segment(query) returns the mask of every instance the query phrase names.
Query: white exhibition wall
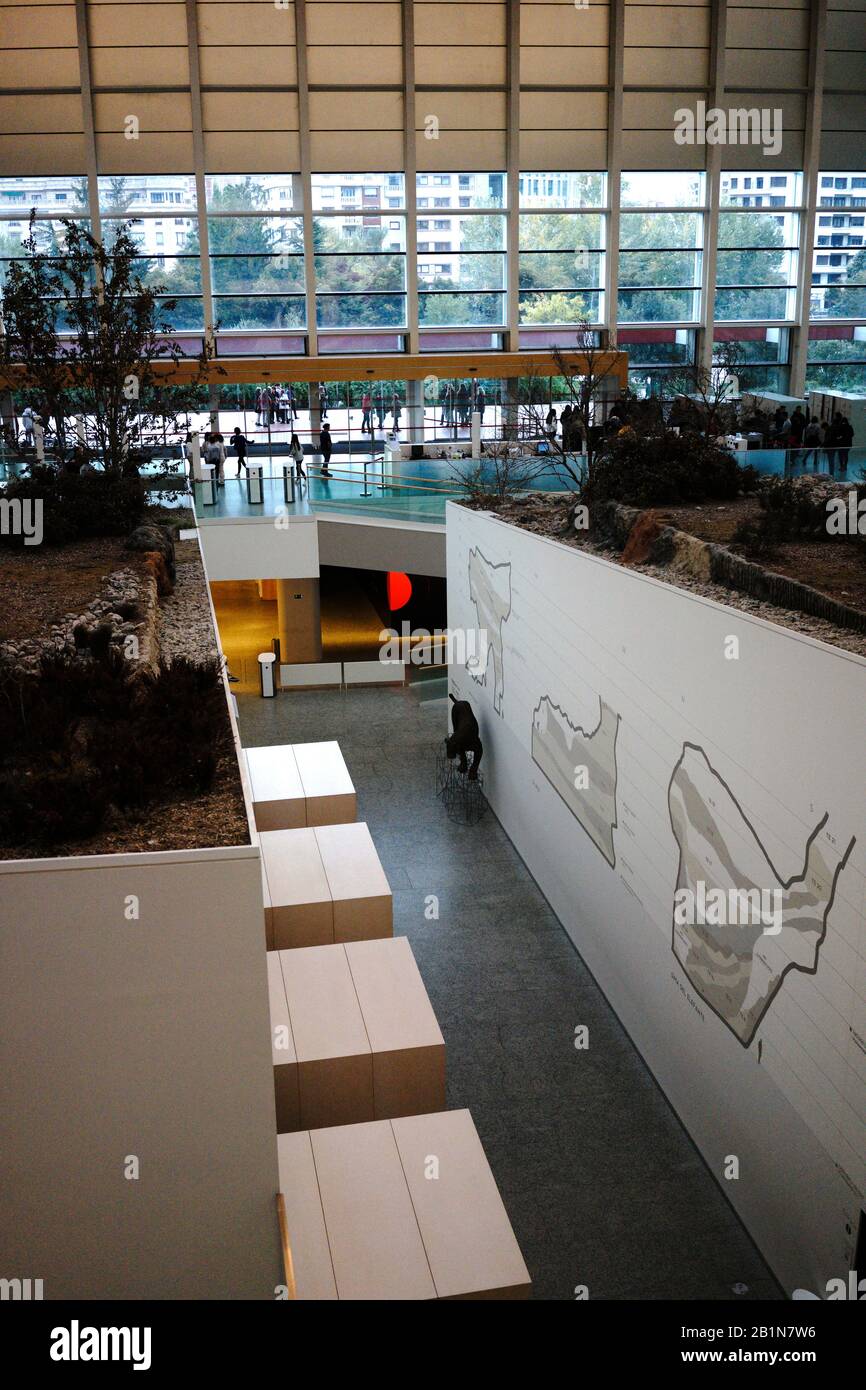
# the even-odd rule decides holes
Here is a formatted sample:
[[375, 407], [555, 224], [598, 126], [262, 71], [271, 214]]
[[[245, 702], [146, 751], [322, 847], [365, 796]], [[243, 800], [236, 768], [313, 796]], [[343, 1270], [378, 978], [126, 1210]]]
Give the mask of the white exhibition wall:
[[[828, 1279], [844, 1277], [851, 1266], [866, 1186], [866, 827], [864, 823], [866, 660], [570, 547], [506, 525], [491, 515], [447, 505], [448, 628], [467, 631], [468, 665], [451, 664], [451, 692], [473, 703], [485, 748], [482, 770], [489, 802], [782, 1284], [824, 1293]], [[729, 890], [751, 885], [778, 892], [780, 930], [674, 920], [674, 893], [701, 881]]]
[[[98, 856], [0, 864], [0, 980], [2, 984], [2, 1102], [0, 1106], [0, 1263], [4, 1277], [43, 1279], [45, 1299], [271, 1298], [282, 1281], [275, 1200], [278, 1182], [259, 850], [252, 845], [218, 850]], [[132, 895], [138, 901], [138, 919], [127, 917]]]

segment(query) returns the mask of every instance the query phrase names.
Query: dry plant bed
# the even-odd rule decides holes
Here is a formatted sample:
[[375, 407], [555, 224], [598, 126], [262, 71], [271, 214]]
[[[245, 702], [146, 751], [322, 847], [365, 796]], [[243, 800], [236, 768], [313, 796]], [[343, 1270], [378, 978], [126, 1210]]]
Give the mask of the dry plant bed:
[[[849, 606], [866, 612], [866, 561], [863, 548], [839, 537], [821, 541], [783, 542], [774, 546], [771, 555], [761, 561], [769, 569], [808, 585]], [[643, 564], [634, 567], [653, 577], [833, 645], [866, 656], [866, 636], [815, 616], [788, 610], [713, 582], [696, 579], [659, 565]], [[463, 503], [474, 510], [489, 510], [504, 521], [534, 533], [601, 555], [615, 563], [622, 563], [620, 551], [594, 538], [591, 531], [574, 531], [568, 519], [575, 500], [574, 495], [536, 493], [525, 497], [509, 499], [493, 507], [489, 501]], [[686, 506], [662, 506], [653, 510], [661, 521], [709, 542], [727, 545], [740, 522], [760, 514], [758, 499], [748, 496], [729, 501]]]
[[[775, 543], [763, 563], [776, 572], [804, 583], [850, 606], [866, 610], [866, 551], [843, 538], [830, 538], [826, 541], [799, 540]], [[661, 507], [657, 510], [663, 522], [705, 540], [730, 546], [737, 527], [744, 521], [760, 517], [761, 509], [756, 498], [750, 495], [730, 502], [678, 507]]]
[[[195, 849], [250, 843], [249, 829], [229, 716], [226, 708], [214, 738], [215, 771], [208, 790], [174, 792], [166, 799], [123, 810], [110, 804], [100, 827], [86, 837], [16, 845], [0, 845], [0, 860]], [[0, 615], [0, 641], [49, 636], [52, 625], [81, 610], [100, 594], [110, 573], [123, 569], [146, 577], [145, 555], [124, 549], [124, 538], [109, 537], [62, 546], [0, 551], [0, 578], [5, 598]], [[157, 633], [159, 653], [165, 663], [182, 657], [199, 665], [219, 655], [197, 541], [176, 542], [175, 553], [177, 572], [174, 593], [159, 600]], [[157, 516], [158, 521], [184, 524], [185, 518], [172, 511]], [[164, 755], [156, 737], [151, 755], [156, 762]], [[185, 710], [183, 718], [194, 722], [198, 713], [194, 707]]]
[[16, 549], [0, 548], [0, 591], [3, 597], [0, 607], [0, 642], [45, 636], [52, 624], [60, 623], [66, 616], [79, 613], [100, 594], [104, 582], [111, 572], [123, 569], [132, 570], [143, 577], [145, 570], [144, 554], [125, 551], [123, 537], [107, 537], [81, 542], [60, 548], [39, 546]]

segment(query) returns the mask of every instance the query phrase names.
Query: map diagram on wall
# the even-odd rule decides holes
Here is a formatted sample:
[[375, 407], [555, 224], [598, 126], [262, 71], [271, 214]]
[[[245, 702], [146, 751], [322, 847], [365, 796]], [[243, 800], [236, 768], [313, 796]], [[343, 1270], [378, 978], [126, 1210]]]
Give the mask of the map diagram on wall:
[[544, 695], [533, 712], [531, 750], [534, 761], [612, 868], [616, 862], [613, 833], [617, 825], [616, 799], [617, 785], [616, 748], [620, 716], [599, 697], [600, 715], [598, 726], [589, 733], [571, 723], [564, 711]]
[[759, 837], [728, 785], [711, 765], [702, 747], [685, 742], [668, 787], [668, 803], [672, 829], [680, 849], [676, 889], [706, 896], [710, 888], [722, 889], [729, 899], [752, 889], [773, 892], [781, 907], [778, 926], [769, 931], [758, 921], [727, 918], [727, 923], [679, 924], [674, 916], [672, 950], [698, 994], [747, 1048], [790, 970], [815, 974], [839, 878], [856, 842], [853, 836], [843, 852], [835, 848], [829, 836], [820, 836], [829, 818], [826, 813], [806, 840], [803, 872], [784, 881], [775, 869]]
[[482, 635], [479, 653], [474, 665], [467, 662], [469, 673], [478, 684], [486, 685], [491, 664], [493, 677], [493, 705], [496, 714], [503, 715], [504, 675], [502, 626], [511, 614], [511, 566], [509, 562], [495, 564], [487, 559], [476, 547], [470, 551], [468, 565], [470, 598], [476, 609], [479, 630]]

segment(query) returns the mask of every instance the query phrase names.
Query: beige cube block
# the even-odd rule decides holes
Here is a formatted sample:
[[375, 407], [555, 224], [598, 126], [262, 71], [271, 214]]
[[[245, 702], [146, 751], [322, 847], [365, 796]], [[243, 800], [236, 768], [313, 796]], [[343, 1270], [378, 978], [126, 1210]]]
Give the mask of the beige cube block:
[[306, 823], [306, 799], [292, 744], [245, 749], [245, 756], [252, 795], [255, 823], [258, 830], [263, 831], [304, 827]]
[[306, 801], [306, 825], [315, 826], [354, 821], [357, 814], [356, 794], [338, 743], [333, 741], [293, 744], [294, 754]]
[[[459, 1110], [390, 1120], [438, 1297], [443, 1298], [519, 1298], [528, 1296], [531, 1281], [469, 1110]], [[427, 1175], [431, 1155], [438, 1159], [438, 1178], [432, 1182]]]
[[281, 1133], [300, 1129], [299, 1083], [297, 1057], [279, 952], [268, 952], [267, 960], [272, 1057], [274, 1079], [277, 1132]]
[[270, 950], [325, 944], [334, 941], [334, 925], [332, 897], [314, 830], [302, 829], [261, 832], [260, 843], [270, 901], [265, 910], [268, 938]]
[[345, 951], [334, 945], [279, 952], [297, 1059], [301, 1127], [308, 1128], [350, 1124], [373, 1118], [373, 1069], [371, 1049]]
[[338, 1296], [342, 1299], [373, 1301], [431, 1299], [436, 1292], [390, 1122], [374, 1122], [314, 1131], [310, 1138]]
[[310, 1133], [304, 1132], [278, 1135], [278, 1162], [280, 1189], [284, 1197], [288, 1235], [296, 1283], [297, 1299], [302, 1300], [336, 1300], [338, 1296], [313, 1155]]
[[315, 827], [314, 831], [333, 902], [333, 940], [345, 942], [371, 939], [391, 936], [393, 931], [392, 893], [365, 822]]
[[407, 938], [391, 937], [385, 939], [351, 942], [344, 947], [373, 1056], [374, 1119], [434, 1112], [445, 1107], [445, 1043]]

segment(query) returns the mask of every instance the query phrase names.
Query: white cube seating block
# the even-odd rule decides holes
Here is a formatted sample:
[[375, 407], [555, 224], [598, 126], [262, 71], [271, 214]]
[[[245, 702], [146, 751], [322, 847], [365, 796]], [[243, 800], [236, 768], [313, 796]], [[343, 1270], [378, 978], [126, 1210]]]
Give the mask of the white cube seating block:
[[391, 891], [365, 822], [262, 832], [259, 837], [264, 876], [263, 906], [268, 949], [283, 949], [391, 936], [393, 917]]
[[310, 744], [288, 744], [246, 749], [244, 754], [250, 783], [256, 828], [265, 831], [353, 821], [357, 814], [356, 794], [338, 744], [335, 740]]
[[428, 1112], [445, 1106], [445, 1045], [407, 938], [398, 938], [269, 952], [272, 1039], [282, 1040], [286, 1023], [291, 1033], [291, 1045], [273, 1053], [278, 1132]]
[[[531, 1281], [468, 1109], [282, 1135], [278, 1139], [280, 1186], [285, 1198], [288, 1229], [299, 1299], [397, 1300], [526, 1297]], [[429, 1176], [435, 1158], [439, 1177]]]
[[307, 825], [314, 826], [349, 822], [354, 820], [357, 814], [356, 794], [338, 743], [333, 741], [293, 744], [294, 753], [307, 804]]

